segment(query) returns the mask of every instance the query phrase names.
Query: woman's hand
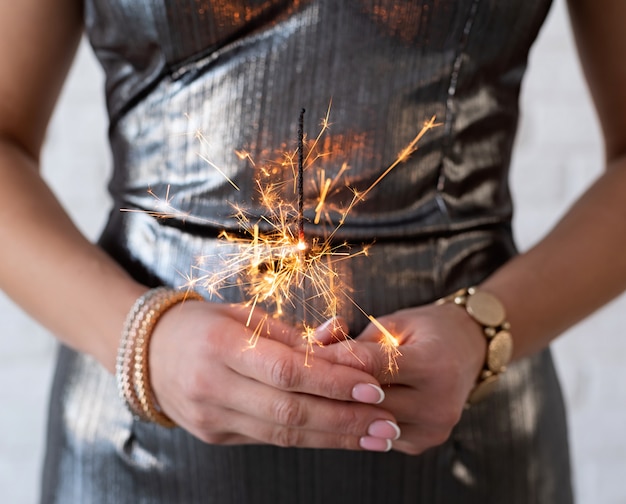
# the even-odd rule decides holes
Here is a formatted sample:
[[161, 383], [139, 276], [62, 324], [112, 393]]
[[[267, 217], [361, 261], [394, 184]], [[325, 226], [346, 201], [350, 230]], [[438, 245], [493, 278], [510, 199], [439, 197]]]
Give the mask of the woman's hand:
[[156, 326], [150, 346], [150, 374], [157, 401], [167, 415], [192, 434], [206, 442], [216, 444], [266, 443], [284, 446], [355, 449], [388, 450], [398, 433], [394, 416], [376, 405], [384, 396], [377, 380], [365, 372], [352, 367], [317, 359], [311, 367], [305, 367], [301, 336], [296, 329], [268, 318], [266, 331], [252, 348], [248, 342], [252, 332], [246, 325], [249, 308], [194, 301], [187, 301], [166, 313]]
[[438, 306], [432, 305], [399, 311], [376, 319], [401, 342], [397, 349], [402, 353], [397, 358], [398, 371], [390, 373], [388, 358], [380, 344], [382, 334], [375, 324], [370, 324], [356, 340], [350, 343], [350, 351], [343, 345], [331, 345], [316, 352], [316, 366], [324, 358], [332, 362], [352, 365], [364, 369], [389, 386], [384, 388], [387, 397], [381, 405], [393, 414], [398, 421], [403, 435], [392, 444], [394, 449], [410, 454], [418, 454], [445, 441], [460, 418], [467, 398], [484, 363], [486, 344], [480, 328], [462, 309], [450, 303]]

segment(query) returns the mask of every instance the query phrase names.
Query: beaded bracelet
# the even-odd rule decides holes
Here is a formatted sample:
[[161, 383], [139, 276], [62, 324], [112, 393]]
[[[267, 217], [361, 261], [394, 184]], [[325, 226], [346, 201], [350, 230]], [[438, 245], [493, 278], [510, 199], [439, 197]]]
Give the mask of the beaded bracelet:
[[465, 309], [467, 313], [481, 328], [487, 342], [487, 347], [483, 367], [477, 381], [468, 398], [466, 406], [470, 406], [479, 402], [489, 395], [495, 388], [499, 377], [506, 370], [506, 366], [511, 358], [513, 350], [513, 340], [510, 330], [510, 325], [506, 318], [505, 308], [498, 298], [493, 295], [474, 286], [462, 289], [448, 296], [437, 301], [436, 304], [453, 303]]
[[150, 383], [148, 359], [150, 340], [155, 326], [162, 315], [175, 305], [188, 299], [201, 300], [202, 296], [192, 291], [181, 291], [163, 287], [159, 287], [148, 291], [138, 298], [129, 312], [122, 333], [116, 361], [116, 378], [118, 390], [121, 398], [131, 413], [138, 419], [145, 421], [154, 422], [162, 426], [170, 428], [176, 425], [157, 405]]
[[125, 322], [118, 350], [116, 364], [116, 375], [117, 387], [121, 398], [131, 413], [138, 418], [142, 418], [142, 409], [133, 382], [131, 372], [133, 368], [134, 360], [135, 341], [139, 325], [149, 307], [150, 301], [155, 297], [167, 295], [167, 289], [160, 286], [160, 288], [149, 290], [137, 299], [130, 311]]

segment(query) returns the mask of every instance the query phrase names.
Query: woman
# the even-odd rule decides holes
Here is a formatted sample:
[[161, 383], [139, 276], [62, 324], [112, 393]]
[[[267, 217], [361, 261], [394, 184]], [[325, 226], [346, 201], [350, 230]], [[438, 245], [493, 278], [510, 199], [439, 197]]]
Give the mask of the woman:
[[[106, 72], [115, 171], [111, 186], [115, 207], [98, 248], [86, 242], [72, 226], [36, 172], [37, 157], [48, 118], [82, 27], [82, 5], [72, 1], [28, 2], [1, 8], [2, 54], [6, 67], [2, 81], [0, 168], [5, 185], [0, 286], [64, 341], [55, 380], [42, 501], [54, 502], [570, 502], [567, 448], [560, 394], [546, 346], [559, 333], [622, 291], [626, 281], [620, 234], [622, 113], [620, 63], [611, 59], [625, 43], [616, 24], [624, 8], [616, 1], [594, 10], [589, 1], [570, 1], [572, 18], [606, 138], [608, 170], [547, 237], [529, 252], [516, 256], [510, 233], [510, 202], [505, 179], [517, 117], [517, 98], [528, 50], [549, 6], [542, 1], [501, 6], [480, 2], [209, 2], [123, 3], [86, 1], [84, 15], [86, 30]], [[308, 107], [306, 130], [314, 129], [311, 111], [324, 110], [332, 96], [331, 158], [321, 165], [337, 171], [339, 158], [350, 164], [353, 186], [367, 187], [432, 114], [443, 124], [424, 137], [419, 150], [399, 171], [392, 172], [350, 215], [338, 238], [356, 244], [375, 241], [368, 257], [354, 258], [341, 269], [358, 305], [396, 333], [402, 342], [398, 374], [386, 376], [375, 325], [366, 326], [355, 309], [341, 312], [357, 342], [317, 350], [312, 368], [303, 367], [298, 333], [284, 322], [274, 321], [254, 352], [241, 352], [248, 311], [231, 305], [189, 301], [164, 314], [154, 329], [150, 349], [150, 382], [162, 411], [182, 428], [170, 430], [133, 420], [118, 397], [112, 373], [126, 314], [150, 285], [176, 285], [197, 254], [215, 251], [217, 232], [232, 227], [230, 200], [254, 205], [255, 170], [231, 160], [234, 148], [247, 148], [258, 160], [293, 136], [294, 111]], [[515, 341], [514, 363], [501, 376], [497, 390], [464, 413], [463, 408], [485, 365], [486, 340], [471, 310], [434, 300], [475, 284], [504, 305]], [[159, 223], [144, 213], [118, 213], [119, 208], [146, 209], [149, 188], [161, 195], [169, 184], [186, 212], [214, 223]], [[212, 158], [241, 189], [234, 197], [228, 181], [198, 158], [189, 134], [199, 126], [209, 132]], [[27, 284], [19, 273], [28, 265], [29, 275], [46, 280], [36, 286]], [[472, 292], [458, 298], [471, 306]]]

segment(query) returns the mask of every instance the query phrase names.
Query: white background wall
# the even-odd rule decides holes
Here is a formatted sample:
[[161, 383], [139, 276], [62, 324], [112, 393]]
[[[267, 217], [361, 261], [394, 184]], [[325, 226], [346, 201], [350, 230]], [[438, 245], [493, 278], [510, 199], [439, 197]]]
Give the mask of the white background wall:
[[[512, 178], [517, 210], [515, 229], [520, 247], [524, 250], [541, 236], [601, 169], [602, 156], [597, 125], [575, 57], [562, 0], [558, 0], [532, 54], [530, 71], [524, 86], [522, 120]], [[622, 296], [595, 316], [573, 329], [555, 345], [558, 366], [564, 385], [569, 411], [576, 491], [579, 504], [625, 504], [626, 498], [626, 340], [624, 336], [626, 296]], [[0, 293], [0, 504], [26, 504], [36, 502], [38, 480], [42, 455], [46, 405], [55, 344], [48, 334], [32, 322]], [[108, 172], [104, 107], [101, 100], [102, 78], [89, 49], [82, 46], [51, 127], [44, 159], [45, 174], [82, 229], [93, 239], [101, 228], [108, 205], [104, 187]]]

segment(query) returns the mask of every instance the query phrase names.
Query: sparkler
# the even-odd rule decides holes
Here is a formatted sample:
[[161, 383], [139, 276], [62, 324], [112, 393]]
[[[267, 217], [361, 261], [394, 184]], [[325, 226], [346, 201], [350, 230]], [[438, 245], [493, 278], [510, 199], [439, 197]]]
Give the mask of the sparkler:
[[[297, 205], [281, 196], [280, 189], [285, 182], [273, 183], [257, 179], [258, 195], [266, 214], [253, 221], [244, 208], [234, 205], [234, 219], [238, 222], [240, 233], [222, 231], [219, 236], [222, 241], [234, 248], [234, 252], [226, 254], [218, 271], [204, 267], [206, 257], [200, 257], [188, 277], [187, 288], [202, 287], [212, 296], [220, 297], [222, 289], [236, 287], [243, 289], [249, 312], [247, 326], [251, 326], [256, 307], [263, 303], [266, 313], [252, 330], [249, 346], [254, 347], [266, 325], [268, 316], [282, 317], [286, 305], [302, 311], [302, 336], [306, 347], [305, 366], [310, 366], [310, 357], [316, 345], [322, 345], [316, 338], [314, 326], [309, 324], [309, 316], [314, 323], [337, 318], [342, 301], [353, 303], [381, 332], [380, 344], [388, 360], [388, 373], [395, 373], [398, 369], [397, 359], [401, 354], [399, 348], [401, 342], [372, 315], [365, 313], [352, 298], [337, 271], [337, 263], [362, 255], [367, 255], [368, 245], [353, 252], [347, 243], [335, 244], [335, 237], [353, 208], [360, 202], [396, 167], [407, 160], [415, 152], [418, 143], [425, 133], [437, 125], [434, 116], [425, 123], [417, 135], [398, 155], [396, 160], [362, 193], [352, 188], [352, 199], [344, 209], [338, 209], [339, 220], [329, 233], [321, 233], [308, 239], [305, 235], [304, 200], [304, 171], [311, 167], [322, 154], [317, 153], [318, 143], [329, 126], [330, 106], [317, 136], [310, 144], [306, 156], [303, 128], [304, 108], [300, 113], [298, 127], [298, 144], [296, 153], [285, 154], [285, 161], [294, 174], [294, 188], [297, 195]], [[323, 169], [318, 170], [316, 183], [318, 193], [313, 222], [317, 227], [324, 228], [321, 221], [330, 222], [327, 196], [342, 183], [348, 185], [344, 178], [349, 166], [345, 162], [333, 178], [327, 177]], [[171, 216], [177, 212], [170, 206], [168, 193], [164, 202], [152, 215]], [[237, 190], [237, 186], [206, 156], [201, 158], [215, 168]], [[239, 158], [257, 166], [246, 151], [235, 151]], [[206, 140], [200, 132], [195, 135], [203, 144]], [[270, 174], [262, 166], [261, 173]], [[349, 345], [349, 339], [345, 338], [342, 342]]]

